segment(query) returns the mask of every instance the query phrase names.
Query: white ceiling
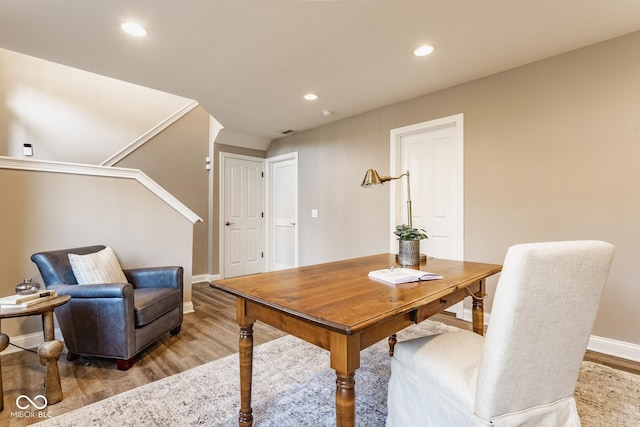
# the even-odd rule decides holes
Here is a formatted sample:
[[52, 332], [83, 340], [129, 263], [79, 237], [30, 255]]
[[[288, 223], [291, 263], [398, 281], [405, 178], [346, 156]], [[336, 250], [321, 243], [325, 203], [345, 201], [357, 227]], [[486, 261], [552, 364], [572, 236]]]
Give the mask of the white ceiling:
[[[290, 129], [299, 131], [445, 88], [628, 33], [640, 30], [640, 0], [224, 0], [80, 0], [0, 0], [0, 47], [194, 99], [204, 106], [227, 130], [269, 140], [283, 136], [279, 132]], [[145, 39], [135, 39], [121, 32], [119, 23], [132, 18], [146, 26], [150, 33]], [[413, 48], [426, 42], [437, 49], [431, 56], [420, 58], [412, 56]], [[315, 102], [304, 101], [302, 95], [312, 90], [321, 97]], [[320, 113], [325, 108], [335, 113], [327, 118]]]

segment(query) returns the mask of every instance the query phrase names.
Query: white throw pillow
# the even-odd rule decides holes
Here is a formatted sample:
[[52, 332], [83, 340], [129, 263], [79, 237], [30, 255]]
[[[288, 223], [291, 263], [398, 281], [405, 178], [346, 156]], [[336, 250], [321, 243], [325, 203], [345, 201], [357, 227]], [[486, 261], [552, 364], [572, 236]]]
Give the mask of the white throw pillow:
[[78, 284], [96, 284], [119, 283], [129, 283], [113, 250], [109, 246], [98, 252], [86, 255], [68, 254], [69, 261]]

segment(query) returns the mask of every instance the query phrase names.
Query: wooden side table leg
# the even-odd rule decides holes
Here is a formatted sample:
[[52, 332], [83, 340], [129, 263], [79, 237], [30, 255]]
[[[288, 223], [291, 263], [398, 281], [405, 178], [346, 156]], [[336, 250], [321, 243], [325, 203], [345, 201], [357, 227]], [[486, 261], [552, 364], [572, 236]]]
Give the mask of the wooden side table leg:
[[[42, 313], [42, 319], [43, 329], [44, 341], [51, 341], [55, 339], [53, 309]], [[46, 360], [41, 357], [40, 362], [41, 365], [46, 366]]]
[[[0, 333], [0, 352], [5, 350], [8, 346], [10, 341], [9, 342], [9, 338], [6, 334]], [[0, 411], [3, 411], [4, 407], [4, 400], [2, 380], [2, 373], [1, 360], [0, 362]]]
[[64, 346], [60, 340], [53, 340], [51, 341], [46, 341], [38, 347], [38, 355], [46, 364], [45, 389], [45, 395], [47, 399], [47, 403], [50, 405], [60, 402], [63, 397], [58, 367], [57, 362]]
[[252, 324], [240, 328], [239, 349], [240, 375], [241, 405], [239, 413], [239, 426], [244, 427], [249, 427], [253, 424], [253, 419], [251, 403], [252, 377], [253, 341], [253, 335]]

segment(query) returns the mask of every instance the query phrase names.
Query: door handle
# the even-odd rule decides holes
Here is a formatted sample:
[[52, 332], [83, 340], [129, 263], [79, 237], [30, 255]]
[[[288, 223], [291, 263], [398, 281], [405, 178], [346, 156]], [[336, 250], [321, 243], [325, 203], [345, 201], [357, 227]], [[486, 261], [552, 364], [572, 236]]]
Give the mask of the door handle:
[[227, 226], [234, 224], [233, 222], [226, 221], [225, 224]]
[[290, 226], [291, 225], [295, 226], [297, 224], [294, 222], [290, 222]]

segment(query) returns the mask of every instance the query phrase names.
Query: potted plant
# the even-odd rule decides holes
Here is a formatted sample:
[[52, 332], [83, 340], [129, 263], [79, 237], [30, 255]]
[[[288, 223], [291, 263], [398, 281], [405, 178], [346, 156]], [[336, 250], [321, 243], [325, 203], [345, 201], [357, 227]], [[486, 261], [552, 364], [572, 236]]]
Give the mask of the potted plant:
[[394, 233], [398, 238], [399, 246], [398, 260], [401, 266], [417, 266], [420, 262], [420, 240], [429, 238], [428, 237], [425, 230], [414, 228], [403, 224], [396, 226]]

